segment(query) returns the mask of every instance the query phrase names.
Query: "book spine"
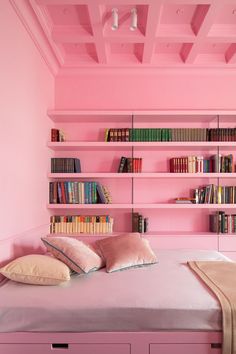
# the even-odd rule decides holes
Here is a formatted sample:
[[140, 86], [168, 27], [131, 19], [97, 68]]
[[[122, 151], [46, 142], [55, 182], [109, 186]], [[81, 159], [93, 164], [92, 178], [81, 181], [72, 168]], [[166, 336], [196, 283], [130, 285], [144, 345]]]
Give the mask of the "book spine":
[[123, 156], [122, 156], [120, 160], [119, 168], [118, 169], [118, 173], [121, 173], [126, 172], [124, 170], [127, 158]]

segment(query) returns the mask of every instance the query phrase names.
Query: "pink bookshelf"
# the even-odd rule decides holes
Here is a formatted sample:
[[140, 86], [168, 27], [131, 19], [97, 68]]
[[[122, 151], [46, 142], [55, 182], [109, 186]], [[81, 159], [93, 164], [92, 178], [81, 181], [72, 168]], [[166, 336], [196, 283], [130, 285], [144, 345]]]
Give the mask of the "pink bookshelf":
[[48, 173], [48, 178], [53, 179], [71, 179], [94, 178], [149, 178], [173, 178], [171, 179], [180, 178], [207, 178], [205, 179], [214, 178], [236, 178], [236, 173], [168, 173], [164, 172], [156, 173], [144, 173], [146, 172], [138, 173], [101, 173], [103, 172], [94, 173]]
[[99, 149], [104, 150], [117, 149], [124, 150], [130, 148], [135, 148], [139, 150], [164, 150], [169, 149], [190, 150], [188, 149], [195, 150], [202, 149], [207, 150], [212, 149], [216, 149], [219, 147], [225, 149], [236, 149], [236, 142], [119, 142], [81, 141], [68, 141], [64, 142], [48, 142], [48, 147], [53, 150], [58, 151], [63, 151], [86, 150], [94, 150]]
[[[151, 231], [153, 232], [149, 232], [142, 234], [140, 234], [144, 237], [155, 237], [153, 236], [162, 237], [185, 237], [189, 238], [194, 237], [222, 237], [215, 233], [200, 232], [198, 233], [187, 232], [183, 231], [175, 232], [167, 232]], [[104, 234], [96, 234], [76, 233], [71, 233], [70, 236], [73, 237], [79, 237], [83, 238], [92, 237], [108, 237], [122, 234], [126, 234], [123, 232], [118, 233], [116, 232]], [[69, 234], [63, 233], [55, 233], [53, 234], [49, 234], [46, 236], [56, 236], [54, 237], [61, 236], [66, 236]]]
[[[54, 123], [55, 128], [65, 130], [66, 142], [48, 142], [48, 147], [52, 152], [53, 157], [66, 157], [79, 158], [81, 162], [82, 173], [48, 173], [48, 179], [52, 181], [86, 181], [91, 179], [107, 186], [111, 193], [112, 204], [47, 204], [51, 215], [97, 215], [110, 214], [114, 219], [114, 234], [132, 231], [131, 212], [139, 212], [149, 219], [149, 232], [144, 235], [150, 239], [154, 238], [160, 241], [160, 247], [169, 248], [188, 247], [186, 248], [221, 249], [219, 238], [236, 239], [235, 235], [220, 235], [209, 232], [209, 215], [221, 210], [231, 214], [235, 213], [236, 204], [174, 204], [174, 198], [185, 196], [189, 197], [192, 190], [211, 183], [218, 185], [236, 185], [236, 173], [169, 173], [169, 158], [196, 155], [207, 157], [216, 154], [227, 155], [231, 153], [235, 156], [236, 152], [236, 142], [226, 141], [189, 141], [171, 142], [167, 141], [157, 142], [104, 142], [105, 129], [112, 128], [225, 128], [236, 126], [236, 111], [228, 110], [221, 111], [207, 110], [158, 110], [132, 111], [126, 110], [112, 111], [91, 110], [87, 111], [71, 110], [49, 110], [48, 115]], [[141, 157], [143, 161], [143, 171], [139, 173], [117, 173], [121, 156], [130, 157]], [[79, 237], [91, 237], [79, 234]], [[95, 235], [100, 238], [106, 235]], [[234, 246], [236, 253], [236, 242]]]
[[100, 121], [107, 122], [130, 122], [130, 118], [133, 114], [138, 121], [143, 120], [150, 122], [151, 121], [166, 121], [167, 119], [171, 121], [188, 122], [191, 118], [191, 121], [199, 121], [210, 122], [216, 120], [216, 118], [219, 114], [225, 121], [231, 122], [234, 121], [235, 115], [235, 110], [222, 110], [218, 111], [214, 110], [138, 110], [140, 111], [122, 110], [117, 111], [111, 110], [57, 110], [49, 109], [47, 113], [50, 118], [56, 123], [65, 122], [75, 122], [75, 123], [87, 121], [88, 122], [96, 122]]
[[214, 209], [218, 210], [225, 209], [235, 209], [236, 204], [190, 204], [158, 203], [149, 203], [147, 204], [143, 203], [117, 204], [112, 204], [48, 204], [48, 209], [105, 209]]

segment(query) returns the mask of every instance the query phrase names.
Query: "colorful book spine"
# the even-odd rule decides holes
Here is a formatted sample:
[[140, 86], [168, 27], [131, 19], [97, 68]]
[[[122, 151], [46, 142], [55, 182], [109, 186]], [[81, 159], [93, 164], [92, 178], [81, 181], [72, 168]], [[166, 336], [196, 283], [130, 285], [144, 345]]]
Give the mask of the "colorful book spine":
[[205, 159], [203, 156], [189, 156], [173, 158], [170, 159], [170, 172], [173, 173], [227, 173], [231, 173], [235, 171], [234, 163], [234, 159], [232, 154], [226, 156], [218, 155], [217, 154]]
[[101, 234], [112, 233], [113, 229], [114, 219], [108, 215], [94, 215], [84, 216], [86, 215], [61, 216], [56, 215], [50, 217], [50, 234], [61, 234], [59, 233], [67, 234]]
[[65, 140], [65, 133], [63, 131], [58, 129], [52, 128], [51, 131], [51, 142], [64, 142]]
[[118, 169], [118, 173], [141, 173], [142, 171], [142, 158], [130, 158], [122, 156], [120, 160], [119, 166]]
[[220, 234], [235, 234], [236, 232], [236, 215], [234, 214], [227, 215], [224, 211], [220, 211], [216, 213], [209, 216], [209, 220], [210, 232], [212, 232]]
[[109, 190], [104, 186], [96, 182], [91, 182], [89, 181], [85, 182], [66, 181], [62, 182], [49, 182], [49, 203], [54, 204], [94, 204], [101, 203], [108, 204], [112, 202], [112, 199]]
[[236, 204], [236, 186], [218, 186], [213, 184], [202, 187], [194, 189], [194, 193], [195, 203], [198, 204]]
[[132, 232], [135, 232], [144, 233], [148, 232], [148, 218], [144, 217], [139, 213], [135, 212], [133, 213], [132, 214]]
[[51, 173], [80, 173], [81, 171], [81, 166], [80, 159], [76, 158], [51, 158]]
[[165, 142], [170, 141], [211, 141], [236, 141], [236, 128], [125, 128], [119, 129], [117, 128], [105, 129], [105, 141], [129, 141], [140, 142], [145, 141], [161, 141]]

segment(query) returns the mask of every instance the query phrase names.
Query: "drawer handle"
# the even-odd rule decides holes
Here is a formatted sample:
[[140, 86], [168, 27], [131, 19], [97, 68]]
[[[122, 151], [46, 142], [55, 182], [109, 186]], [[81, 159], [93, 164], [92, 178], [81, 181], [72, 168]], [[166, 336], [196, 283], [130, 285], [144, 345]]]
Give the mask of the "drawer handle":
[[211, 348], [213, 349], [217, 349], [222, 348], [222, 344], [220, 343], [211, 343]]
[[65, 343], [54, 343], [51, 345], [51, 349], [69, 349], [69, 344]]

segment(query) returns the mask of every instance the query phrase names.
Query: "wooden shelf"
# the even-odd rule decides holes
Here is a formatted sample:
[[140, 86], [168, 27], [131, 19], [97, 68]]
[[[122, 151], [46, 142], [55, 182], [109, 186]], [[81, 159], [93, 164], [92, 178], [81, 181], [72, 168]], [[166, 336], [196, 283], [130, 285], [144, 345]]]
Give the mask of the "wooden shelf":
[[235, 121], [236, 111], [234, 110], [222, 110], [218, 111], [214, 110], [141, 110], [137, 111], [127, 110], [121, 110], [117, 111], [111, 110], [87, 110], [89, 111], [81, 110], [58, 110], [50, 109], [47, 113], [50, 118], [55, 122], [84, 122], [86, 118], [86, 122], [131, 122], [132, 116], [133, 114], [135, 117], [135, 122], [166, 121], [174, 121], [178, 120], [178, 122], [199, 121], [203, 121], [208, 122], [214, 121], [218, 115], [225, 116], [223, 121], [227, 121], [231, 122]]
[[208, 178], [206, 179], [213, 178], [236, 178], [236, 173], [170, 173], [166, 172], [154, 173], [144, 173], [146, 172], [138, 173], [114, 173], [104, 172], [94, 173], [48, 173], [48, 178], [53, 179], [71, 179], [94, 178], [116, 178], [120, 179], [129, 178], [155, 178], [159, 179], [164, 178]]
[[88, 150], [122, 150], [135, 148], [138, 150], [170, 150], [178, 148], [180, 150], [204, 150], [215, 149], [219, 147], [226, 149], [236, 149], [236, 142], [105, 142], [83, 141], [68, 141], [66, 142], [48, 142], [48, 147], [53, 150], [58, 151], [65, 151]]
[[[193, 232], [187, 231], [189, 232], [183, 231], [176, 231], [178, 232], [170, 231], [151, 231], [153, 232], [149, 232], [141, 234], [139, 234], [143, 237], [151, 238], [160, 237], [185, 237], [189, 238], [196, 237], [222, 237], [216, 233], [206, 232]], [[79, 237], [83, 238], [90, 237], [108, 237], [126, 234], [128, 232], [112, 232], [114, 233], [101, 234], [97, 234], [73, 233], [69, 234], [65, 233], [61, 233], [49, 234], [46, 236], [59, 237]]]
[[112, 204], [48, 204], [48, 209], [69, 209], [67, 210], [74, 209], [213, 209], [217, 210], [232, 209], [236, 209], [236, 204], [185, 204], [163, 203], [136, 203], [126, 203], [128, 204], [123, 203], [117, 204]]
[[153, 232], [149, 232], [142, 234], [145, 237], [185, 237], [189, 238], [194, 237], [216, 237], [220, 236], [216, 233], [208, 232], [204, 232], [186, 231], [151, 231]]

